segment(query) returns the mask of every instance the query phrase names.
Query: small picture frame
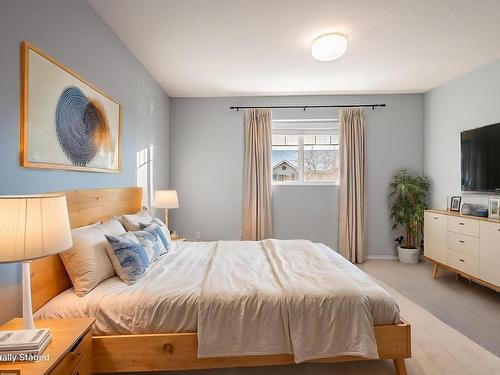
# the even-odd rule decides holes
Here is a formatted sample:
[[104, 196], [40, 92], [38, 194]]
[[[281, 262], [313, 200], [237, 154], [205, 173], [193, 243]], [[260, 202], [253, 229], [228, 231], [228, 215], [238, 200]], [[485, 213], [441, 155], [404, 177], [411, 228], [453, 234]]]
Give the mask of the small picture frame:
[[463, 199], [459, 196], [453, 196], [452, 198], [451, 196], [450, 211], [455, 211], [459, 212], [461, 207], [461, 199]]
[[489, 209], [488, 214], [489, 212], [489, 218], [496, 219], [500, 219], [500, 199], [496, 198], [492, 198], [494, 199], [489, 199]]

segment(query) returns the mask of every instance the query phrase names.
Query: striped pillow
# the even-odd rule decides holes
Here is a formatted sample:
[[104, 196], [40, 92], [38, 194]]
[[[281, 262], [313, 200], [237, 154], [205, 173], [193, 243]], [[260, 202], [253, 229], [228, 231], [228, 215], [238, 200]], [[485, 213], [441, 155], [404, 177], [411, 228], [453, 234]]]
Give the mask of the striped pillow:
[[128, 232], [118, 236], [105, 235], [107, 242], [106, 247], [109, 257], [117, 274], [121, 280], [128, 284], [133, 284], [143, 276], [149, 264], [149, 260], [146, 251], [134, 234]]
[[152, 223], [148, 224], [140, 223], [139, 224], [141, 230], [156, 234], [156, 236], [160, 239], [164, 246], [167, 251], [170, 243], [171, 243], [171, 239], [170, 234], [167, 228], [161, 221], [157, 219], [153, 219]]
[[157, 234], [143, 230], [139, 231], [132, 232], [137, 238], [146, 251], [150, 264], [156, 261], [162, 255], [166, 253], [166, 249], [161, 240]]

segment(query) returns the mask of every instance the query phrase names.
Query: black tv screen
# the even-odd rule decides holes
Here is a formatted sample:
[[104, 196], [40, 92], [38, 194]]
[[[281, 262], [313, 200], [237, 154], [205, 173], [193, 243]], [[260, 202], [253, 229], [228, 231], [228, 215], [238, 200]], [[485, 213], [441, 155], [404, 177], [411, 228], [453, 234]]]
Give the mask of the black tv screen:
[[500, 123], [461, 132], [461, 182], [463, 191], [473, 191], [496, 192], [500, 191]]

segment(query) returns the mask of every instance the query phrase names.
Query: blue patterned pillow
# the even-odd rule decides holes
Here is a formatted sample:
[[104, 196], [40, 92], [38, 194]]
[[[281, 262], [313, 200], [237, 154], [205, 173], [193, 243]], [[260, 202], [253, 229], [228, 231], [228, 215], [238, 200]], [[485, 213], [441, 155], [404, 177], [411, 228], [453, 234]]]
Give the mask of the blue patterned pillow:
[[165, 225], [159, 220], [158, 219], [154, 219], [152, 223], [148, 224], [146, 224], [140, 223], [139, 225], [141, 229], [141, 230], [153, 233], [160, 239], [164, 246], [167, 251], [171, 240], [170, 235]]
[[149, 263], [149, 260], [146, 251], [134, 234], [128, 232], [118, 236], [105, 235], [107, 241], [106, 248], [110, 259], [116, 272], [120, 279], [128, 284], [132, 284], [141, 278], [144, 274]]
[[132, 232], [137, 238], [146, 251], [150, 264], [158, 259], [160, 255], [166, 254], [166, 249], [163, 244], [163, 243], [157, 234], [142, 230], [143, 231], [138, 231]]

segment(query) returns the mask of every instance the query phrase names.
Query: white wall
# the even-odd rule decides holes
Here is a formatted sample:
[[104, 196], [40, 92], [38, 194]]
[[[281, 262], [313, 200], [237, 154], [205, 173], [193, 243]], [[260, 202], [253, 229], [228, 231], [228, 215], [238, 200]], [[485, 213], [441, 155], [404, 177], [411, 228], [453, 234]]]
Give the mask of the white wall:
[[[231, 105], [386, 103], [387, 109], [366, 110], [367, 136], [368, 194], [368, 247], [370, 255], [394, 255], [393, 237], [388, 212], [388, 184], [393, 173], [402, 168], [423, 172], [423, 95], [419, 94], [403, 95], [251, 97], [221, 98], [175, 98], [171, 100], [170, 135], [170, 181], [172, 188], [178, 189], [181, 208], [170, 211], [172, 226], [182, 235], [195, 239], [195, 231], [200, 231], [202, 240], [231, 239], [241, 239], [243, 141], [243, 112], [229, 111]], [[301, 237], [325, 243], [336, 249], [338, 232], [337, 201], [337, 186], [273, 186], [273, 214], [274, 238], [294, 238]], [[338, 109], [315, 110], [274, 110], [273, 118], [338, 118]]]
[[[431, 207], [439, 209], [446, 209], [448, 196], [461, 195], [460, 137], [460, 131], [500, 122], [500, 60], [475, 70], [464, 76], [437, 87], [425, 94], [424, 162], [425, 172], [431, 179], [432, 184], [431, 195]], [[464, 193], [464, 202], [478, 203], [487, 205], [488, 195]]]

